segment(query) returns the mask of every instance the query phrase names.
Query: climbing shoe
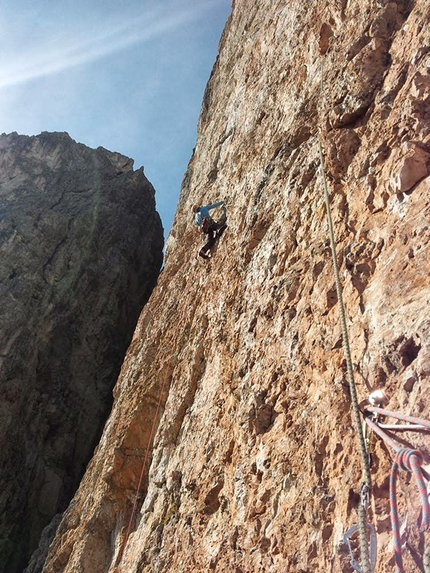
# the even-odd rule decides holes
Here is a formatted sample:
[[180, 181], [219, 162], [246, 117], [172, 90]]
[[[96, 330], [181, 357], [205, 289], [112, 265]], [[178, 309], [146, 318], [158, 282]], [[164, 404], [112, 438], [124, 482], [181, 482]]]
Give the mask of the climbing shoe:
[[210, 253], [206, 254], [204, 251], [200, 250], [199, 252], [199, 256], [205, 259], [207, 259], [211, 258], [211, 257]]

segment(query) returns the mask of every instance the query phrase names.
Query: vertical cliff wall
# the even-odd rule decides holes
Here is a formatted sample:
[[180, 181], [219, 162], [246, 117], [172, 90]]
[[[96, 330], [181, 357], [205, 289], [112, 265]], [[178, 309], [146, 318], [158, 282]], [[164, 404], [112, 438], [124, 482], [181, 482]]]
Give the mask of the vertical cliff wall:
[[156, 282], [162, 259], [163, 234], [160, 220], [155, 210], [154, 191], [140, 169], [134, 172], [132, 159], [101, 149], [93, 150], [75, 142], [65, 133], [44, 133], [33, 138], [16, 134], [0, 135], [0, 294], [0, 572], [5, 573], [21, 572], [38, 543], [41, 531], [58, 512], [64, 511], [75, 491], [100, 435], [112, 402], [112, 390], [139, 314]]
[[[429, 417], [429, 266], [430, 46], [429, 7], [425, 0], [387, 2], [378, 0], [305, 2], [235, 0], [220, 46], [220, 52], [204, 96], [196, 148], [186, 173], [160, 281], [140, 319], [116, 387], [114, 408], [98, 448], [78, 492], [63, 519], [45, 565], [45, 573], [87, 571], [98, 572], [211, 571], [244, 573], [273, 571], [306, 572], [352, 572], [342, 541], [343, 533], [356, 522], [362, 469], [352, 420], [324, 200], [318, 134], [323, 146], [358, 397], [364, 402], [372, 389], [383, 387], [390, 408]], [[377, 573], [393, 571], [387, 480], [393, 453], [376, 439], [370, 440], [372, 489], [368, 520], [375, 526], [378, 539]], [[210, 262], [194, 258], [199, 241], [192, 220], [191, 205], [210, 203], [221, 198], [228, 203], [228, 226]], [[419, 505], [415, 485], [401, 473], [400, 513], [407, 571], [419, 571], [425, 537], [417, 528]], [[402, 439], [421, 448], [429, 461], [429, 437], [407, 434]], [[154, 418], [159, 423], [152, 445], [151, 432]], [[130, 524], [133, 502], [138, 508]], [[150, 459], [140, 472], [147, 452]]]

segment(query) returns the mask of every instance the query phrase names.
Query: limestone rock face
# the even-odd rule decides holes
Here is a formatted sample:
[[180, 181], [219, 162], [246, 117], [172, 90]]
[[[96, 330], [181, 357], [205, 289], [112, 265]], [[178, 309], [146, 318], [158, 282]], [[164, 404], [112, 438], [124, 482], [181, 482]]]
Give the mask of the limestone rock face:
[[161, 223], [155, 208], [153, 188], [140, 170], [134, 172], [132, 160], [101, 148], [93, 150], [75, 142], [66, 133], [43, 133], [35, 138], [14, 134], [0, 136], [0, 294], [0, 572], [5, 573], [21, 572], [43, 529], [58, 512], [63, 512], [77, 487], [99, 437], [112, 402], [112, 390], [139, 314], [156, 282], [162, 259], [163, 235]]
[[[324, 200], [319, 138], [323, 149], [358, 399], [365, 402], [373, 389], [383, 387], [390, 410], [430, 417], [430, 281], [430, 163], [430, 9], [427, 0], [406, 1], [348, 0], [309, 1], [236, 0], [220, 43], [220, 52], [205, 93], [198, 130], [198, 142], [185, 177], [175, 220], [167, 245], [165, 269], [140, 319], [115, 389], [115, 403], [97, 451], [51, 546], [43, 572], [226, 572], [353, 573], [343, 533], [356, 523], [362, 470], [348, 387]], [[374, 436], [370, 441], [372, 488], [367, 519], [376, 528], [378, 544], [377, 573], [394, 571], [389, 514], [388, 480], [393, 452]], [[419, 499], [413, 477], [402, 469], [398, 490], [406, 572], [418, 571], [425, 539], [418, 529]], [[211, 203], [222, 198], [228, 203], [228, 227], [209, 262], [194, 258], [199, 239], [192, 221], [191, 205]], [[421, 448], [428, 463], [430, 450], [429, 434], [405, 433], [400, 441]]]

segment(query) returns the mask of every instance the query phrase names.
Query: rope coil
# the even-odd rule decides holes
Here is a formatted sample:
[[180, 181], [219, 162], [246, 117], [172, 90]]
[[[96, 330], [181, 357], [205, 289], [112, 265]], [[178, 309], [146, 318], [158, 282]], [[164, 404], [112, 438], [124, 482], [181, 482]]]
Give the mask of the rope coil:
[[[399, 469], [410, 472], [414, 475], [421, 501], [422, 511], [420, 530], [423, 531], [430, 529], [430, 506], [427, 488], [422, 469], [423, 456], [420, 450], [402, 447], [379, 426], [376, 420], [372, 419], [369, 415], [365, 416], [365, 422], [372, 430], [382, 438], [384, 442], [391, 446], [396, 455], [393, 461], [390, 476], [389, 494], [394, 555], [397, 573], [406, 573], [403, 564], [399, 514], [398, 514], [397, 491], [397, 481]], [[430, 430], [430, 422], [415, 417], [409, 416], [375, 407], [368, 407], [365, 413], [370, 412], [382, 414], [422, 426]]]

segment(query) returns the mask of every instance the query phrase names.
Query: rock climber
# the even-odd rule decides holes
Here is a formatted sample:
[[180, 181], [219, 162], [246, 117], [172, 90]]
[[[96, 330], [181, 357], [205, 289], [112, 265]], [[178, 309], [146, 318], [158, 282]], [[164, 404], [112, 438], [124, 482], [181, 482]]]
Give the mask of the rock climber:
[[[195, 215], [195, 222], [203, 234], [207, 236], [207, 241], [199, 251], [198, 254], [201, 258], [207, 259], [211, 257], [210, 251], [227, 227], [226, 220], [227, 220], [226, 207], [223, 200], [216, 203], [200, 207], [196, 205], [192, 208]], [[222, 206], [223, 210], [220, 218], [217, 222], [213, 220], [210, 215], [210, 211]]]

